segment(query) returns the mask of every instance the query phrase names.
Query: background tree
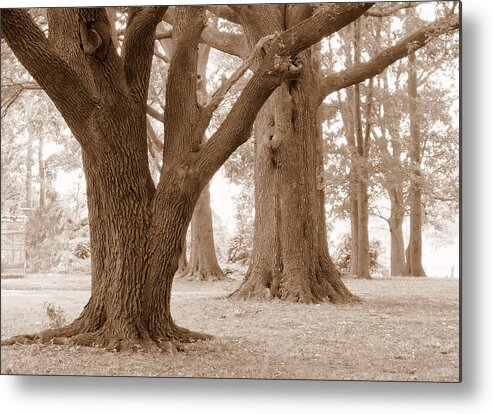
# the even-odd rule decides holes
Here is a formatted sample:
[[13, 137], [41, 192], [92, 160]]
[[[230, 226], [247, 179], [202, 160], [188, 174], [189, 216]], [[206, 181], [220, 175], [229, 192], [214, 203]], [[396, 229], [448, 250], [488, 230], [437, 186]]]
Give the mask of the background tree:
[[[328, 297], [334, 302], [351, 300], [352, 296], [340, 281], [339, 273], [330, 258], [327, 246], [323, 188], [318, 181], [323, 169], [321, 138], [318, 134], [316, 112], [327, 95], [376, 75], [388, 65], [410, 53], [410, 44], [419, 48], [428, 43], [432, 36], [453, 30], [457, 27], [450, 17], [426, 26], [394, 45], [384, 50], [368, 61], [348, 68], [338, 73], [330, 73], [321, 81], [314, 73], [311, 52], [306, 51], [298, 57], [305, 69], [300, 79], [276, 91], [258, 116], [255, 128], [255, 225], [252, 261], [243, 283], [232, 296], [236, 298], [256, 298], [277, 297], [289, 301], [318, 302]], [[258, 37], [283, 30], [310, 13], [310, 5], [260, 5], [247, 8], [232, 8], [244, 31], [248, 45], [252, 46]]]

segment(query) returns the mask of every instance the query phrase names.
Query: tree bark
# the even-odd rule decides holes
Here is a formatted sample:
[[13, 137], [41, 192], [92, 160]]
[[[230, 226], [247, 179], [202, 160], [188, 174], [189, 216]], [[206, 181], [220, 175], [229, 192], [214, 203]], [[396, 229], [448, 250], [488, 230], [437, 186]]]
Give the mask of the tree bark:
[[[318, 303], [326, 299], [336, 302], [344, 302], [355, 298], [344, 285], [329, 255], [327, 241], [323, 187], [318, 181], [323, 170], [323, 143], [317, 125], [317, 106], [313, 100], [317, 86], [315, 75], [311, 67], [311, 54], [308, 49], [298, 55], [304, 67], [303, 73], [299, 80], [284, 85], [277, 89], [259, 113], [255, 127], [255, 215], [252, 260], [242, 285], [231, 295], [235, 299], [264, 299], [277, 298], [288, 301], [310, 303]], [[258, 38], [287, 28], [284, 24], [294, 24], [305, 16], [305, 5], [266, 5], [261, 9], [249, 10], [247, 15], [240, 14], [249, 45], [255, 44]]]
[[410, 157], [412, 165], [412, 175], [410, 193], [410, 234], [409, 243], [406, 252], [406, 264], [404, 270], [404, 275], [417, 277], [426, 276], [422, 263], [422, 212], [421, 189], [421, 143], [419, 123], [417, 109], [418, 96], [417, 89], [416, 58], [414, 52], [408, 56], [408, 85], [409, 107], [410, 131]]
[[203, 281], [208, 280], [223, 280], [226, 276], [218, 264], [215, 248], [212, 217], [212, 212], [210, 204], [210, 195], [208, 184], [202, 191], [195, 208], [191, 223], [191, 251], [190, 260], [187, 267], [183, 273], [183, 278]]
[[[215, 247], [213, 228], [212, 210], [210, 204], [210, 194], [208, 183], [202, 191], [195, 207], [191, 222], [191, 249], [190, 260], [185, 268], [180, 274], [180, 276], [190, 280], [220, 280], [226, 277], [219, 265], [216, 254]], [[206, 105], [208, 100], [207, 85], [207, 65], [209, 58], [210, 46], [204, 45], [200, 45], [199, 50], [197, 68], [198, 83], [197, 92], [199, 104]], [[205, 143], [205, 135], [201, 143]]]

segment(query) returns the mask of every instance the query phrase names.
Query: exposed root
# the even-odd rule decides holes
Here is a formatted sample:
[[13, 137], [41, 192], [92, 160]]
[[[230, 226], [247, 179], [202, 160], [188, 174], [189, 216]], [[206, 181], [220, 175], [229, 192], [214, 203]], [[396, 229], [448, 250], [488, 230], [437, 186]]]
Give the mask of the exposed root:
[[214, 336], [208, 334], [192, 331], [182, 327], [177, 326], [176, 324], [172, 323], [170, 335], [174, 340], [181, 342], [189, 343], [194, 342], [201, 340], [202, 341], [209, 340], [214, 338]]

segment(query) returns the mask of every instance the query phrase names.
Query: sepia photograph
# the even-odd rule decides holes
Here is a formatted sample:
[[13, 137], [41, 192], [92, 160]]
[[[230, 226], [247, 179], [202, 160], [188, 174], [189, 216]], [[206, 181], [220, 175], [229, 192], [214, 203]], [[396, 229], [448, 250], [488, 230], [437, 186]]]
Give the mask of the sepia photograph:
[[120, 6], [5, 8], [1, 8], [1, 375], [194, 378], [455, 383], [462, 381], [461, 344], [461, 88], [461, 3], [457, 1], [420, 2], [124, 5]]

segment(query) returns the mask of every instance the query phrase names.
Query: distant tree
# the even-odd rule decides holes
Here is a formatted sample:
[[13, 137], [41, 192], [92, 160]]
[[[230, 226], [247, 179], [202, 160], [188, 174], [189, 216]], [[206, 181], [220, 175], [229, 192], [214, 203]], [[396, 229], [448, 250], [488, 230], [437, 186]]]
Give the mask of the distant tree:
[[[361, 64], [356, 64], [337, 73], [317, 74], [317, 63], [308, 49], [297, 57], [304, 69], [300, 79], [284, 85], [275, 92], [259, 113], [254, 129], [255, 143], [255, 224], [252, 262], [242, 285], [231, 296], [239, 299], [274, 297], [289, 301], [315, 303], [329, 298], [333, 302], [353, 301], [353, 296], [342, 283], [339, 273], [329, 255], [326, 235], [324, 186], [318, 180], [323, 174], [322, 142], [317, 121], [317, 112], [327, 96], [339, 90], [364, 81], [382, 72], [387, 66], [410, 53], [412, 49], [424, 46], [434, 36], [453, 31], [458, 27], [457, 17], [449, 16], [425, 26]], [[260, 5], [247, 8], [235, 7], [233, 16], [243, 27], [248, 47], [252, 47], [260, 37], [284, 30], [311, 15], [313, 9], [311, 5]]]

